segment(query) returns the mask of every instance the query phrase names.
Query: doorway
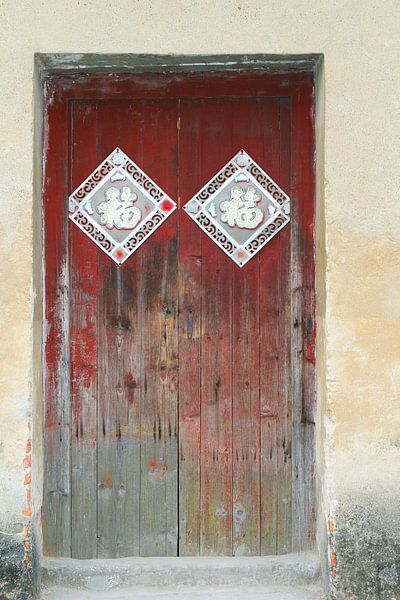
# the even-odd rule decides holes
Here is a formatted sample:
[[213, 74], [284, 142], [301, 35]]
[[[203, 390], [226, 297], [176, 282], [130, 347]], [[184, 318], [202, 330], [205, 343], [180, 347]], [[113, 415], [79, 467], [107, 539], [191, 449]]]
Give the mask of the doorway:
[[[50, 75], [45, 79], [44, 210], [45, 351], [43, 540], [45, 554], [81, 558], [134, 556], [249, 555], [281, 554], [314, 546], [314, 405], [315, 401], [314, 262], [314, 90], [311, 72], [275, 73], [254, 69], [199, 71]], [[180, 207], [119, 267], [68, 219], [68, 196], [117, 145], [130, 156]], [[241, 269], [182, 210], [183, 205], [243, 147], [292, 199], [292, 220]]]

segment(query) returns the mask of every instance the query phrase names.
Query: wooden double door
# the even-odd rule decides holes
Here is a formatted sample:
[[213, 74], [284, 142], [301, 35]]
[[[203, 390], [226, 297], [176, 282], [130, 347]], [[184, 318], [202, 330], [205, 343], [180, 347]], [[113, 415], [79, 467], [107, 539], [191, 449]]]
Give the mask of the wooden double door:
[[[131, 556], [222, 555], [257, 555], [283, 553], [312, 546], [314, 529], [313, 404], [314, 327], [313, 172], [312, 81], [308, 74], [277, 75], [221, 72], [217, 73], [50, 76], [46, 81], [44, 203], [45, 298], [44, 471], [43, 529], [45, 554], [82, 558]], [[67, 218], [67, 197], [117, 145], [180, 205], [122, 266], [117, 265]], [[180, 208], [241, 148], [245, 149], [292, 198], [293, 220], [241, 269]]]

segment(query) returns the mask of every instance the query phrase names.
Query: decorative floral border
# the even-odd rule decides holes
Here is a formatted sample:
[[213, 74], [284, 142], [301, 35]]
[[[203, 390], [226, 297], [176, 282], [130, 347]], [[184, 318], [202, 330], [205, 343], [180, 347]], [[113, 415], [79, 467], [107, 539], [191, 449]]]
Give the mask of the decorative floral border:
[[95, 241], [97, 245], [101, 247], [107, 253], [111, 252], [115, 249], [116, 245], [115, 243], [105, 236], [103, 232], [98, 228], [78, 209], [71, 218], [85, 233]]
[[250, 164], [246, 169], [256, 180], [269, 194], [280, 206], [283, 206], [285, 202], [290, 201], [289, 197], [285, 194], [269, 176], [252, 160]]
[[93, 191], [102, 180], [114, 169], [114, 165], [113, 165], [108, 161], [109, 156], [104, 162], [100, 164], [94, 172], [70, 195], [70, 200], [74, 200], [75, 202], [80, 203], [89, 193]]
[[167, 195], [142, 171], [128, 157], [123, 168], [127, 171], [138, 185], [152, 197], [155, 201], [159, 201]]
[[205, 203], [209, 198], [217, 192], [221, 186], [237, 172], [240, 170], [233, 160], [226, 165], [221, 170], [215, 177], [211, 180], [192, 198], [198, 201], [201, 205]]
[[256, 238], [249, 242], [244, 246], [248, 253], [252, 255], [257, 253], [266, 243], [288, 223], [289, 219], [285, 219], [282, 215], [279, 215], [270, 223], [258, 234]]
[[153, 216], [146, 221], [142, 223], [140, 227], [127, 241], [123, 242], [123, 248], [131, 253], [136, 250], [163, 221], [165, 217], [161, 212], [162, 211], [157, 211]]

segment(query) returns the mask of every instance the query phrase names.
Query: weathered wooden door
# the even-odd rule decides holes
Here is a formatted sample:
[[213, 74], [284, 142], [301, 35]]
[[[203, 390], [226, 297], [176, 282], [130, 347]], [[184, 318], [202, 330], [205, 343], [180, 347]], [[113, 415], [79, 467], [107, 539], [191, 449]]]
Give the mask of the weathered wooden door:
[[[283, 553], [311, 547], [314, 537], [313, 407], [314, 403], [314, 190], [313, 87], [311, 73], [272, 74], [257, 71], [49, 76], [45, 83], [44, 237], [45, 264], [45, 328], [44, 484], [43, 529], [45, 554], [83, 558], [140, 555], [253, 555]], [[67, 195], [118, 145], [182, 207], [241, 147], [247, 151], [292, 198], [292, 221], [241, 269], [179, 208], [119, 267], [68, 219]]]

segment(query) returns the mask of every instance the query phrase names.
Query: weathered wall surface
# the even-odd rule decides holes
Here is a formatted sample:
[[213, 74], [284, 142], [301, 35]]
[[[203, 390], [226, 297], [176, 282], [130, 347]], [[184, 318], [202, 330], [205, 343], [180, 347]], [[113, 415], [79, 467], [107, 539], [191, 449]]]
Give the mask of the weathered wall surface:
[[[54, 2], [7, 0], [0, 4], [0, 47], [4, 58], [0, 78], [1, 87], [0, 240], [0, 322], [1, 326], [0, 397], [0, 593], [26, 586], [31, 571], [30, 512], [37, 510], [30, 498], [30, 427], [34, 419], [31, 390], [38, 364], [32, 359], [32, 290], [33, 52], [270, 53], [325, 53], [326, 105], [325, 214], [322, 219], [326, 232], [326, 268], [321, 260], [319, 271], [320, 282], [327, 281], [326, 315], [319, 318], [319, 339], [326, 341], [326, 352], [320, 358], [320, 490], [323, 513], [329, 523], [329, 538], [331, 579], [337, 598], [396, 598], [398, 593], [400, 564], [398, 520], [399, 459], [400, 315], [400, 269], [399, 148], [400, 130], [399, 97], [400, 6], [397, 0], [357, 2], [353, 0], [320, 1], [208, 0], [122, 0], [112, 3], [96, 0], [72, 3], [60, 0]], [[33, 461], [34, 504], [41, 482]], [[33, 427], [34, 459], [40, 447]], [[26, 597], [21, 590], [14, 597]]]

